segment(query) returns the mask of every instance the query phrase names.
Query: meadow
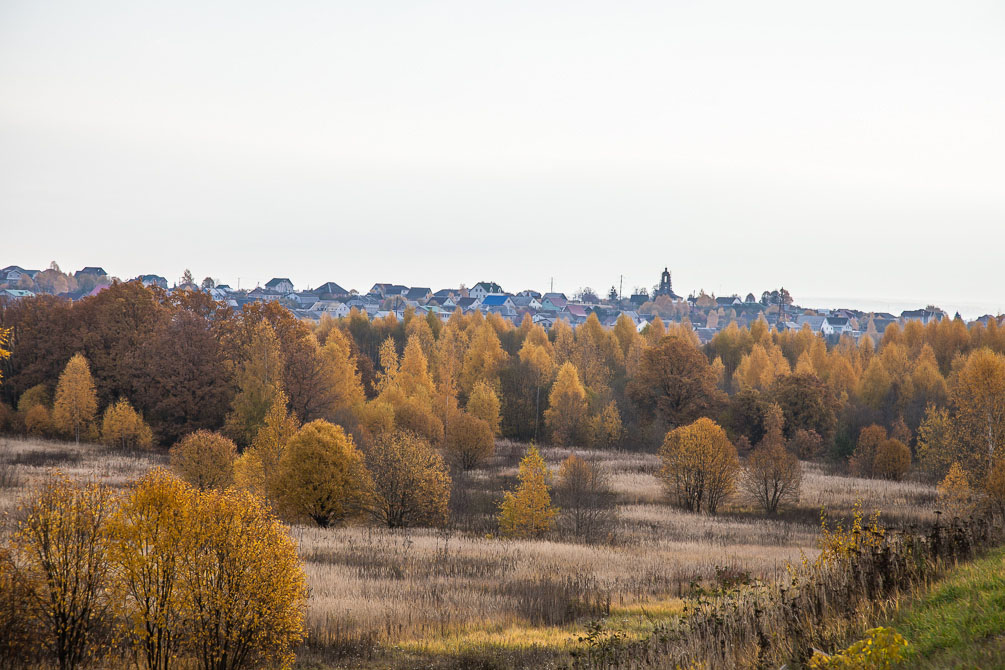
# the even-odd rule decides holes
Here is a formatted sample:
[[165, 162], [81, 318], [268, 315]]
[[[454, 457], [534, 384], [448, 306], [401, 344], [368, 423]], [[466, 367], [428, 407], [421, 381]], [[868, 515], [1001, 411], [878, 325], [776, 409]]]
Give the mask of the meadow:
[[[575, 450], [578, 455], [596, 461], [608, 475], [615, 505], [600, 540], [586, 544], [559, 528], [549, 539], [511, 540], [496, 537], [494, 515], [502, 491], [516, 481], [517, 464], [526, 445], [501, 440], [494, 457], [482, 469], [455, 479], [451, 526], [443, 529], [388, 530], [363, 523], [328, 529], [299, 525], [292, 528], [309, 581], [308, 640], [298, 654], [301, 667], [446, 667], [472, 665], [475, 659], [506, 657], [506, 665], [558, 663], [579, 646], [591, 622], [601, 620], [628, 636], [640, 636], [682, 609], [685, 598], [697, 589], [755, 579], [774, 580], [785, 573], [786, 565], [816, 556], [822, 507], [832, 519], [846, 518], [859, 499], [867, 511], [881, 510], [885, 525], [896, 528], [934, 520], [935, 487], [912, 479], [896, 482], [847, 477], [818, 463], [802, 462], [803, 484], [800, 502], [770, 519], [740, 495], [734, 496], [716, 517], [685, 512], [668, 505], [657, 477], [660, 462], [656, 455], [624, 452]], [[130, 453], [95, 445], [0, 437], [0, 510], [9, 525], [22, 492], [51, 468], [122, 489], [151, 467], [166, 464], [163, 456], [148, 452]], [[541, 452], [554, 470], [570, 449], [548, 448]]]

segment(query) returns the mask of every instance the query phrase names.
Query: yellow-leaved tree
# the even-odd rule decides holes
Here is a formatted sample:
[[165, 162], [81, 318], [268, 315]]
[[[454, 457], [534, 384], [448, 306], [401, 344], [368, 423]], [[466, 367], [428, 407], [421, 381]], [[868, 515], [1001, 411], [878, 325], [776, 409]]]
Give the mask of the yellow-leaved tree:
[[951, 391], [951, 401], [955, 411], [956, 436], [965, 446], [967, 461], [964, 465], [969, 471], [986, 476], [995, 460], [1005, 457], [1005, 356], [983, 347], [971, 353], [963, 366], [955, 376]]
[[475, 468], [494, 453], [495, 446], [492, 431], [488, 424], [484, 420], [462, 411], [456, 411], [451, 414], [447, 424], [445, 442], [445, 450], [451, 460], [465, 471]]
[[56, 391], [52, 419], [57, 429], [66, 434], [72, 434], [76, 442], [79, 443], [81, 431], [93, 422], [97, 409], [97, 396], [95, 387], [86, 358], [78, 352], [69, 361], [60, 376]]
[[938, 495], [938, 502], [943, 511], [951, 516], [964, 517], [973, 512], [975, 506], [974, 493], [965, 472], [958, 462], [953, 462], [949, 468], [947, 474], [937, 487]]
[[549, 395], [549, 407], [544, 414], [546, 424], [551, 432], [553, 442], [558, 445], [576, 444], [582, 441], [587, 417], [586, 393], [574, 364], [566, 362], [560, 368]]
[[474, 334], [466, 351], [464, 360], [459, 379], [461, 389], [465, 395], [469, 395], [478, 381], [484, 381], [494, 388], [498, 385], [500, 369], [507, 358], [507, 354], [502, 347], [497, 333], [491, 322], [487, 320], [478, 327]]
[[232, 402], [231, 410], [226, 419], [225, 433], [242, 445], [249, 445], [265, 420], [265, 416], [282, 389], [283, 362], [278, 339], [273, 329], [265, 319], [255, 325], [248, 342], [242, 351], [243, 359], [236, 369], [236, 380], [238, 391]]
[[198, 489], [226, 488], [234, 484], [234, 463], [236, 456], [236, 446], [234, 442], [221, 434], [205, 430], [199, 430], [184, 437], [169, 450], [171, 468], [183, 479]]
[[590, 442], [594, 447], [611, 448], [618, 444], [623, 434], [623, 426], [620, 413], [618, 410], [616, 402], [612, 400], [606, 405], [602, 411], [590, 419]]
[[297, 555], [296, 546], [287, 529], [272, 513], [261, 499], [247, 492], [232, 488], [226, 491], [210, 490], [195, 492], [180, 550], [182, 556], [178, 579], [185, 605], [186, 636], [183, 641], [183, 650], [197, 659], [200, 668], [228, 670], [249, 667], [290, 667], [294, 659], [293, 649], [305, 636], [304, 624], [308, 593], [306, 577]]
[[287, 399], [285, 393], [279, 392], [266, 416], [264, 425], [260, 428], [251, 445], [236, 460], [234, 465], [236, 485], [274, 501], [277, 495], [276, 482], [279, 462], [287, 444], [296, 433], [300, 426], [296, 416], [287, 410]]
[[739, 467], [737, 452], [721, 427], [710, 419], [703, 417], [688, 425], [679, 427], [668, 432], [660, 451], [662, 462], [660, 476], [668, 492], [682, 508], [695, 512], [705, 510], [714, 515], [721, 502], [734, 491]]
[[391, 528], [418, 526], [443, 526], [448, 520], [448, 509], [451, 481], [443, 459], [426, 440], [414, 434], [397, 431], [378, 435], [366, 449], [366, 463], [373, 478], [374, 490], [370, 510], [375, 519]]
[[519, 471], [519, 484], [515, 492], [506, 492], [500, 506], [500, 510], [498, 519], [501, 533], [507, 537], [517, 538], [540, 537], [552, 528], [558, 511], [551, 503], [550, 488], [551, 474], [544, 460], [535, 446], [531, 446], [520, 462]]
[[111, 603], [108, 594], [111, 572], [107, 558], [108, 548], [107, 523], [112, 510], [112, 498], [109, 490], [96, 484], [79, 484], [56, 472], [37, 485], [30, 493], [12, 539], [13, 548], [23, 581], [29, 586], [31, 606], [23, 615], [31, 616], [40, 630], [37, 640], [48, 658], [62, 670], [77, 668], [101, 652], [99, 630], [106, 620]]
[[322, 528], [338, 524], [366, 510], [372, 497], [373, 487], [371, 476], [365, 465], [363, 455], [343, 429], [324, 420], [316, 420], [302, 426], [288, 443], [280, 459], [276, 483], [279, 507], [293, 519], [309, 519]]
[[[0, 328], [0, 364], [11, 356], [11, 351], [7, 348], [10, 343], [11, 328]], [[0, 367], [0, 383], [2, 383], [3, 378], [2, 367]]]
[[466, 407], [468, 413], [481, 419], [487, 423], [495, 436], [499, 436], [501, 420], [500, 413], [500, 401], [494, 390], [485, 381], [477, 381], [469, 397]]
[[180, 650], [183, 629], [190, 613], [185, 610], [186, 603], [178, 582], [184, 558], [178, 550], [184, 544], [190, 521], [190, 508], [194, 498], [192, 489], [163, 468], [155, 468], [144, 475], [121, 501], [109, 524], [109, 559], [115, 567], [113, 594], [115, 604], [128, 636], [149, 670], [164, 670], [172, 664]]
[[105, 444], [123, 449], [150, 448], [153, 444], [153, 435], [151, 429], [125, 398], [120, 398], [117, 402], [107, 407], [103, 416], [102, 423], [101, 438]]

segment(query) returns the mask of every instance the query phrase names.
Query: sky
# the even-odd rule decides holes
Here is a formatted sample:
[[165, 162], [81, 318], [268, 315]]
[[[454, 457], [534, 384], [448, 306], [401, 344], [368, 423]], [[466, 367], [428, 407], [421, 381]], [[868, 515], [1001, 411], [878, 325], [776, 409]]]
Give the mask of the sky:
[[186, 270], [247, 288], [286, 275], [300, 288], [331, 281], [364, 291], [377, 281], [441, 288], [492, 280], [510, 291], [651, 286], [668, 265], [677, 292], [754, 293], [784, 285], [800, 304], [898, 309], [935, 303], [969, 317], [1005, 310], [1005, 3], [855, 0], [845, 2], [551, 1], [268, 2], [175, 0], [169, 3], [4, 0], [0, 5], [0, 264], [42, 269], [55, 259], [65, 271], [98, 264], [122, 279], [153, 272], [175, 280]]

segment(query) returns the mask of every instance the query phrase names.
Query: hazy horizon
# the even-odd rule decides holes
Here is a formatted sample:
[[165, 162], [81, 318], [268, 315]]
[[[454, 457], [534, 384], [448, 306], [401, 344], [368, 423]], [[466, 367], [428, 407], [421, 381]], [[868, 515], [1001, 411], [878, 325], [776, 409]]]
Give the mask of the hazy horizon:
[[940, 305], [970, 318], [1005, 307], [999, 259], [1005, 246], [1005, 40], [1005, 6], [992, 2], [852, 2], [833, 7], [796, 2], [623, 3], [343, 3], [250, 6], [230, 0], [208, 7], [190, 0], [153, 7], [130, 2], [34, 3], [13, 0], [0, 9], [0, 263], [43, 269], [55, 258], [66, 271], [97, 264], [124, 278], [151, 271], [175, 280], [183, 269], [247, 286], [286, 274], [302, 287], [331, 280], [363, 291], [378, 280], [436, 288], [493, 279], [509, 290], [554, 288], [569, 293], [588, 285], [603, 295], [623, 274], [625, 291], [655, 284], [664, 265], [671, 267], [677, 292], [747, 293], [784, 286], [796, 296], [836, 296], [853, 304]]

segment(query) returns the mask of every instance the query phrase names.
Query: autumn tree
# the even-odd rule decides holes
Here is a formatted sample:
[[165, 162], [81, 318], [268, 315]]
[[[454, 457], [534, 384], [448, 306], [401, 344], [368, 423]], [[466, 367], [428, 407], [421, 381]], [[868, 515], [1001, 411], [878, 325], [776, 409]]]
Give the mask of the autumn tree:
[[0, 328], [0, 384], [3, 380], [3, 373], [2, 364], [11, 357], [11, 351], [7, 348], [10, 344], [11, 328]]
[[316, 420], [303, 426], [289, 442], [280, 459], [276, 485], [280, 505], [292, 518], [308, 518], [322, 528], [338, 524], [364, 511], [372, 495], [373, 485], [370, 474], [366, 468], [363, 455], [342, 428], [322, 420]]
[[276, 484], [279, 462], [288, 443], [296, 433], [300, 426], [297, 417], [288, 411], [285, 393], [279, 392], [265, 418], [265, 422], [256, 435], [251, 446], [240, 455], [235, 462], [235, 483], [240, 487], [263, 496], [274, 501], [277, 494]]
[[917, 458], [922, 469], [935, 478], [945, 477], [954, 463], [959, 467], [959, 460], [962, 456], [950, 411], [946, 408], [940, 408], [930, 404], [925, 413], [925, 417], [918, 429], [917, 442]]
[[942, 511], [956, 517], [964, 517], [972, 513], [975, 507], [975, 494], [970, 485], [967, 475], [959, 463], [953, 462], [949, 467], [946, 475], [937, 487], [938, 495], [938, 503]]
[[186, 484], [163, 469], [155, 468], [144, 475], [120, 503], [109, 523], [109, 559], [114, 568], [114, 593], [118, 613], [124, 624], [126, 634], [149, 670], [167, 670], [179, 653], [189, 613], [185, 608], [185, 595], [179, 587], [179, 574], [183, 559], [178, 547], [184, 546], [191, 521], [190, 510], [193, 500], [193, 492]]
[[60, 670], [69, 670], [82, 666], [100, 653], [100, 628], [107, 619], [110, 603], [107, 593], [110, 579], [107, 526], [113, 503], [108, 490], [96, 484], [77, 484], [56, 472], [34, 488], [24, 506], [22, 519], [18, 522], [13, 537], [13, 545], [24, 580], [30, 585], [31, 603], [30, 611], [41, 633], [36, 639]]
[[951, 392], [951, 397], [957, 434], [967, 450], [966, 455], [971, 464], [963, 465], [974, 472], [986, 474], [995, 460], [1002, 457], [1005, 452], [1005, 356], [983, 348], [972, 352], [955, 377]]
[[125, 398], [121, 398], [114, 404], [107, 407], [103, 416], [101, 434], [102, 442], [110, 446], [115, 446], [123, 449], [150, 448], [153, 444], [153, 436], [150, 428]]
[[469, 397], [466, 407], [467, 412], [481, 419], [487, 423], [497, 437], [500, 433], [500, 401], [494, 390], [484, 381], [477, 381]]
[[664, 336], [656, 345], [644, 351], [638, 371], [628, 384], [628, 393], [645, 412], [662, 420], [666, 425], [677, 426], [688, 423], [717, 406], [726, 397], [717, 387], [717, 377], [704, 354], [689, 341], [678, 335]]
[[88, 363], [82, 354], [77, 353], [70, 359], [61, 375], [57, 386], [52, 416], [55, 426], [65, 433], [74, 435], [75, 442], [79, 443], [81, 430], [91, 424], [97, 411], [97, 394]]
[[396, 431], [377, 436], [365, 450], [367, 466], [373, 477], [374, 493], [369, 509], [376, 520], [392, 528], [419, 526], [443, 526], [448, 520], [448, 506], [451, 482], [444, 460], [425, 439], [413, 434]]
[[555, 382], [552, 387], [549, 397], [549, 407], [544, 413], [546, 425], [551, 432], [553, 442], [558, 445], [576, 444], [582, 441], [587, 419], [587, 410], [586, 393], [580, 380], [576, 367], [570, 362], [566, 362], [560, 368]]
[[277, 337], [269, 323], [262, 319], [254, 327], [244, 351], [244, 359], [237, 368], [236, 379], [238, 389], [226, 420], [225, 432], [234, 439], [244, 445], [250, 444], [265, 420], [266, 414], [278, 395], [282, 390], [283, 362]]
[[734, 491], [738, 472], [740, 467], [736, 450], [721, 427], [710, 419], [703, 417], [690, 424], [676, 428], [668, 432], [660, 451], [662, 463], [660, 476], [668, 492], [682, 508], [695, 512], [705, 511], [715, 515], [720, 503]]
[[555, 362], [552, 347], [541, 327], [537, 326], [527, 338], [519, 351], [519, 358], [528, 368], [532, 377], [535, 392], [534, 439], [537, 440], [538, 426], [540, 418], [541, 390], [551, 379], [555, 368]]
[[498, 385], [498, 376], [502, 366], [507, 357], [506, 353], [502, 348], [498, 335], [490, 322], [486, 320], [475, 332], [466, 351], [459, 381], [462, 392], [467, 395], [471, 393], [475, 385], [479, 381], [485, 382], [494, 387]]
[[494, 441], [491, 428], [485, 421], [468, 413], [458, 411], [452, 415], [447, 424], [445, 443], [445, 450], [451, 460], [464, 470], [469, 470], [475, 468], [494, 453]]
[[506, 492], [500, 506], [498, 519], [501, 533], [506, 537], [517, 538], [540, 537], [551, 529], [558, 511], [552, 504], [550, 492], [551, 475], [545, 462], [535, 446], [531, 446], [526, 454], [521, 460], [519, 468], [519, 484], [514, 492]]
[[589, 541], [595, 539], [606, 523], [613, 515], [613, 497], [610, 491], [608, 477], [597, 463], [585, 460], [574, 454], [570, 454], [561, 465], [555, 490], [556, 500], [566, 517], [571, 521], [571, 530], [574, 535]]
[[769, 514], [776, 514], [780, 505], [798, 501], [801, 478], [801, 471], [797, 457], [778, 442], [771, 442], [759, 446], [751, 452], [744, 470], [742, 479], [744, 490]]
[[783, 409], [787, 437], [792, 437], [798, 429], [812, 430], [819, 434], [825, 443], [829, 443], [833, 438], [837, 424], [838, 403], [831, 389], [820, 379], [814, 375], [804, 374], [791, 374], [776, 379], [770, 388], [769, 397]]
[[891, 438], [883, 441], [877, 446], [872, 467], [872, 476], [893, 480], [900, 480], [909, 471], [911, 460], [911, 455], [909, 447], [899, 440]]
[[873, 476], [873, 469], [877, 453], [881, 444], [888, 439], [886, 428], [873, 424], [861, 429], [854, 451], [850, 460], [850, 466], [853, 472], [861, 476], [869, 477]]
[[221, 434], [205, 430], [200, 430], [186, 436], [171, 448], [169, 452], [171, 467], [182, 479], [198, 489], [226, 488], [234, 484], [234, 463], [236, 456], [236, 446], [234, 442]]
[[253, 667], [289, 667], [293, 660], [293, 649], [305, 636], [304, 624], [308, 593], [306, 578], [288, 529], [276, 519], [260, 498], [235, 488], [223, 491], [211, 489], [195, 493], [179, 552], [181, 556], [177, 584], [184, 597], [186, 630], [182, 649], [197, 659], [199, 667], [209, 670], [235, 670]]
[[623, 426], [620, 413], [618, 410], [616, 402], [612, 400], [600, 412], [590, 419], [589, 423], [590, 431], [590, 442], [592, 446], [603, 448], [610, 448], [619, 443], [623, 435]]

